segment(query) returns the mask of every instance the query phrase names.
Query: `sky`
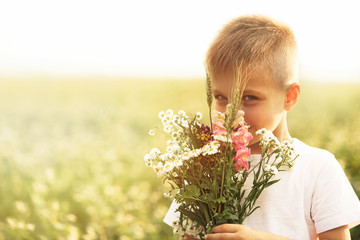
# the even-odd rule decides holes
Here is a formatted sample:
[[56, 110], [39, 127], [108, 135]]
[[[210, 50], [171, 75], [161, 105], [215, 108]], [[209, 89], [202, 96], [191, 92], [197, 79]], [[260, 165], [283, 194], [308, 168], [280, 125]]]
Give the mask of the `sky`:
[[110, 1], [106, 0], [31, 0], [2, 0], [0, 4], [0, 76], [65, 76], [76, 77], [85, 76], [139, 78], [204, 78], [203, 60], [207, 49], [212, 40], [221, 27], [234, 17], [246, 14], [262, 14], [284, 22], [292, 28], [296, 36], [299, 47], [301, 76], [317, 81], [360, 81], [360, 38], [358, 4], [356, 0], [329, 1], [251, 0], [224, 0], [220, 1], [204, 0], [189, 1], [153, 0]]

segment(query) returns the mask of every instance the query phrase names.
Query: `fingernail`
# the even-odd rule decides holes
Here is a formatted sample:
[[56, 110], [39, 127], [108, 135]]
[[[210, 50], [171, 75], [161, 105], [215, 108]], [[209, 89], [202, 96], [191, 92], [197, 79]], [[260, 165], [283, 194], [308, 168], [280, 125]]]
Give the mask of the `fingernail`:
[[208, 235], [205, 235], [204, 239], [205, 237], [205, 240], [209, 239], [208, 238]]

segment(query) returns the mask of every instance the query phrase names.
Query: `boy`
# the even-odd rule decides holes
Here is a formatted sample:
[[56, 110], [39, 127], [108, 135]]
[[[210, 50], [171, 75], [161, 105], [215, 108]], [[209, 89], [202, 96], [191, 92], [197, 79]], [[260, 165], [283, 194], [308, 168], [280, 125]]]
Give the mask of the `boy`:
[[[253, 134], [254, 138], [249, 145], [253, 154], [252, 158], [255, 162], [261, 150], [259, 143], [259, 137], [254, 133], [263, 127], [271, 130], [280, 141], [290, 141], [299, 155], [293, 168], [288, 171], [281, 172], [276, 176], [282, 180], [263, 191], [256, 203], [261, 207], [247, 218], [243, 225], [225, 224], [215, 227], [212, 234], [206, 235], [205, 239], [211, 240], [222, 239], [320, 239], [332, 239], [341, 240], [350, 239], [349, 228], [355, 226], [360, 223], [360, 203], [344, 173], [333, 155], [324, 150], [313, 148], [290, 136], [287, 126], [286, 119], [287, 112], [293, 108], [299, 99], [300, 87], [297, 78], [297, 54], [295, 38], [291, 30], [286, 26], [265, 17], [255, 16], [245, 16], [233, 20], [222, 29], [209, 48], [206, 58], [206, 65], [213, 79], [213, 91], [215, 99], [215, 109], [224, 113], [230, 95], [231, 89], [235, 82], [240, 80], [243, 93], [242, 108], [245, 113], [245, 121], [250, 126], [249, 131]], [[179, 217], [175, 211], [177, 205], [173, 203], [164, 220], [169, 225]], [[189, 232], [185, 239], [194, 239]]]

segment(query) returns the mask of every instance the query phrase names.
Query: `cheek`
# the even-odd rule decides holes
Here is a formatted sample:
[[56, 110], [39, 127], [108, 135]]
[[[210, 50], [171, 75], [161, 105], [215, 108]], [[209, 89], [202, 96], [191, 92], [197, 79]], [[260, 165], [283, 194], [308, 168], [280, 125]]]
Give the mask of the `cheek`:
[[252, 128], [256, 128], [259, 123], [260, 121], [261, 123], [261, 115], [257, 109], [253, 108], [245, 108], [243, 109], [245, 113], [244, 118], [246, 123]]
[[245, 119], [246, 123], [250, 126], [249, 132], [254, 135], [254, 140], [252, 141], [256, 141], [260, 139], [260, 137], [255, 134], [257, 130], [264, 128], [265, 128], [273, 132], [278, 128], [281, 122], [282, 116], [281, 114], [272, 112], [266, 109], [265, 109], [257, 111], [253, 110], [251, 111], [245, 112]]
[[214, 107], [216, 111], [220, 112], [225, 113], [226, 109], [226, 104], [224, 103], [220, 103], [222, 102], [215, 101], [215, 105]]
[[273, 114], [272, 114], [266, 110], [268, 109], [256, 108], [252, 108], [244, 109], [245, 113], [245, 122], [250, 126], [250, 130], [253, 135], [256, 131], [262, 128], [266, 128], [270, 130], [273, 130], [276, 121], [275, 120]]

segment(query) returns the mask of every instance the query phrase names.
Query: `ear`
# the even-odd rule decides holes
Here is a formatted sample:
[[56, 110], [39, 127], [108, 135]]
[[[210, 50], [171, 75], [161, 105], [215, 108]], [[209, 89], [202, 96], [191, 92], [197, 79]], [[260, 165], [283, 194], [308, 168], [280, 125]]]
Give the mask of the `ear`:
[[294, 82], [288, 87], [285, 101], [284, 108], [287, 111], [289, 111], [295, 106], [299, 99], [300, 95], [300, 86], [298, 83]]

